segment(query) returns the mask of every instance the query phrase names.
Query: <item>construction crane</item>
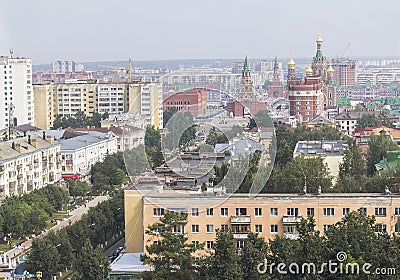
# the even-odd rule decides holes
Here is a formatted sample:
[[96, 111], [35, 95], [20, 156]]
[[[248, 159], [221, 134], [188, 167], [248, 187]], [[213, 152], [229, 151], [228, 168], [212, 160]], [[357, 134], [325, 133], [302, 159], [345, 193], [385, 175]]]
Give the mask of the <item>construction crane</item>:
[[[342, 59], [343, 59], [343, 58], [345, 54], [348, 50], [351, 44], [350, 45], [350, 41], [346, 46], [343, 51], [337, 54], [337, 60], [339, 60], [339, 58]], [[340, 58], [339, 56], [340, 54]]]
[[128, 64], [128, 66], [126, 67], [121, 66], [107, 65], [97, 65], [97, 67], [101, 68], [105, 68], [118, 70], [125, 71], [128, 75], [128, 82], [131, 83], [132, 81], [132, 74], [133, 72], [132, 61], [129, 57]]

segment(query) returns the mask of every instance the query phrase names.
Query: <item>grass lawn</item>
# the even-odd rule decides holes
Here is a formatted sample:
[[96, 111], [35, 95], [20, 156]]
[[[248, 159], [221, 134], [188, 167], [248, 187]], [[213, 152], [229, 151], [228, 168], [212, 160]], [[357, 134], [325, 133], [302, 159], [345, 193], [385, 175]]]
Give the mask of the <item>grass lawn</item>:
[[0, 253], [2, 252], [6, 252], [10, 250], [15, 246], [16, 242], [20, 242], [20, 243], [24, 241], [25, 240], [12, 239], [11, 242], [11, 247], [7, 244], [8, 243], [3, 241], [5, 240], [1, 239], [0, 242]]

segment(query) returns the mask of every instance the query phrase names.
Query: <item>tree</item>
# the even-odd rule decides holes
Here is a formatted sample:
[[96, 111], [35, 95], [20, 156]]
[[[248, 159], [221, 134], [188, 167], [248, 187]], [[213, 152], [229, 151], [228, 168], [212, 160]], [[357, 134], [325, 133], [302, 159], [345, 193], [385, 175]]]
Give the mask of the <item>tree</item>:
[[370, 176], [374, 175], [376, 170], [375, 168], [375, 164], [377, 164], [385, 156], [387, 151], [393, 150], [397, 150], [398, 148], [397, 144], [392, 141], [389, 136], [384, 133], [383, 133], [379, 135], [370, 134], [369, 144], [369, 148], [367, 154], [367, 174]]
[[243, 279], [243, 273], [241, 269], [240, 262], [240, 257], [237, 251], [236, 240], [235, 240], [231, 231], [222, 231], [218, 230], [216, 234], [216, 243], [215, 241], [214, 251], [209, 258], [207, 263], [208, 265], [208, 275], [207, 279], [220, 280]]
[[56, 246], [53, 244], [49, 238], [42, 238], [38, 239], [34, 239], [32, 245], [29, 258], [26, 262], [26, 270], [33, 272], [41, 271], [43, 274], [43, 280], [50, 280], [54, 274], [56, 274], [58, 266], [60, 259], [60, 255], [58, 251]]
[[360, 148], [351, 142], [351, 143], [344, 153], [344, 157], [342, 162], [339, 165], [339, 178], [342, 179], [346, 176], [350, 176], [354, 177], [359, 180], [366, 174], [365, 164], [365, 160], [364, 159]]
[[243, 273], [243, 280], [264, 279], [269, 279], [268, 274], [261, 274], [258, 270], [258, 264], [266, 259], [268, 255], [268, 247], [264, 239], [265, 238], [258, 237], [259, 234], [249, 233], [248, 238], [245, 243], [245, 245], [241, 253], [241, 265]]
[[163, 111], [163, 127], [166, 127], [167, 125], [167, 124], [173, 115], [177, 112], [178, 112], [178, 109], [175, 107], [170, 107], [172, 108], [167, 109], [169, 110]]
[[67, 180], [69, 188], [69, 194], [73, 197], [75, 201], [76, 197], [82, 196], [86, 196], [89, 188], [88, 184], [86, 181], [74, 180]]
[[153, 243], [146, 246], [147, 254], [142, 257], [143, 262], [152, 266], [155, 270], [146, 272], [143, 279], [183, 279], [195, 279], [197, 274], [195, 264], [195, 259], [193, 255], [197, 250], [202, 248], [201, 244], [198, 248], [195, 244], [186, 244], [187, 238], [184, 233], [184, 228], [187, 223], [187, 214], [183, 214], [176, 212], [168, 211], [160, 219], [160, 221], [149, 226], [146, 231]]
[[108, 261], [105, 257], [102, 249], [98, 245], [95, 249], [89, 240], [86, 240], [78, 257], [77, 262], [75, 266], [75, 269], [80, 278], [79, 279], [95, 280], [106, 279], [110, 270], [110, 265]]

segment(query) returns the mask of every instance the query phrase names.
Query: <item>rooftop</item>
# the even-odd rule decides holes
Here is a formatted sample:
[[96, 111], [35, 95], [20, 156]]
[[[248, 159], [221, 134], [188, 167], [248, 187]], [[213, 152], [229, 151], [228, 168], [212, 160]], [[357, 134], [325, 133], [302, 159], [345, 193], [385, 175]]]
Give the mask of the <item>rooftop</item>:
[[66, 150], [75, 150], [106, 140], [115, 137], [114, 133], [108, 132], [110, 133], [105, 133], [97, 132], [93, 131], [83, 135], [68, 139], [64, 140], [60, 140], [61, 147], [61, 151]]
[[294, 154], [300, 154], [306, 156], [339, 156], [343, 155], [348, 146], [346, 141], [341, 140], [333, 141], [319, 140], [317, 141], [299, 141], [296, 145], [294, 152]]

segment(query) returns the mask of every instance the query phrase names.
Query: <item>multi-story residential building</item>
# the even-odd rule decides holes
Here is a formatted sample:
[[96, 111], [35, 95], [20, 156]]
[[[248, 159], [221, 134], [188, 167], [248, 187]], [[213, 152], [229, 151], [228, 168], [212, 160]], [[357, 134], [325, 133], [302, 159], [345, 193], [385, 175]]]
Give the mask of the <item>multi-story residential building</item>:
[[125, 236], [127, 252], [145, 252], [145, 246], [153, 242], [145, 232], [148, 226], [159, 221], [166, 211], [175, 211], [188, 213], [187, 225], [178, 230], [187, 234], [188, 242], [197, 242], [206, 244], [206, 250], [211, 249], [215, 240], [217, 229], [231, 229], [239, 247], [243, 246], [247, 238], [249, 232], [256, 232], [266, 240], [273, 239], [277, 236], [284, 236], [290, 238], [299, 238], [297, 227], [301, 219], [311, 216], [315, 218], [315, 229], [322, 233], [352, 211], [360, 211], [376, 218], [376, 223], [389, 234], [400, 233], [399, 227], [395, 227], [400, 211], [400, 196], [393, 194], [386, 195], [375, 193], [354, 193], [294, 194], [260, 194], [253, 198], [245, 194], [206, 196], [199, 194], [182, 194], [171, 193], [167, 191], [142, 193], [136, 189], [125, 190]]
[[106, 133], [91, 131], [84, 135], [78, 136], [64, 140], [60, 139], [59, 141], [61, 145], [60, 149], [61, 153], [61, 158], [62, 176], [64, 179], [73, 178], [75, 179], [89, 175], [90, 169], [92, 165], [103, 160], [106, 155], [114, 153], [118, 151], [117, 137], [112, 132]]
[[397, 83], [393, 84], [384, 84], [374, 85], [369, 81], [364, 84], [360, 85], [346, 86], [337, 86], [336, 90], [338, 98], [348, 98], [351, 100], [359, 101], [363, 101], [367, 99], [371, 99], [383, 97], [397, 97], [400, 90], [400, 84]]
[[35, 99], [35, 104], [37, 107], [35, 118], [39, 128], [44, 129], [52, 128], [53, 122], [57, 115], [68, 116], [72, 116], [80, 111], [84, 112], [86, 116], [90, 117], [96, 112], [103, 113], [107, 112], [111, 115], [117, 115], [129, 112], [139, 116], [143, 116], [148, 123], [158, 127], [162, 122], [162, 88], [160, 84], [154, 83], [144, 83], [140, 82], [127, 84], [109, 83], [88, 83], [88, 81], [79, 81], [81, 82], [42, 84], [34, 85]]
[[383, 111], [382, 112], [376, 111], [347, 111], [340, 114], [335, 117], [336, 127], [344, 134], [349, 136], [353, 136], [357, 127], [359, 119], [363, 116], [365, 115], [372, 114], [376, 116], [377, 117], [384, 117], [390, 120], [396, 128], [399, 124], [399, 117], [388, 113]]
[[4, 56], [0, 56], [0, 129], [6, 128], [10, 126], [15, 126], [19, 124], [27, 124], [34, 125], [34, 100], [32, 84], [32, 61], [28, 58], [15, 58]]
[[79, 72], [84, 70], [84, 66], [83, 64], [72, 61], [55, 61], [57, 62], [52, 62], [52, 72], [55, 73], [62, 73]]
[[333, 59], [332, 62], [332, 66], [334, 70], [334, 79], [336, 83], [337, 86], [353, 86], [356, 82], [356, 62], [355, 60], [345, 59]]
[[357, 76], [357, 83], [361, 85], [363, 85], [369, 82], [374, 85], [379, 84], [387, 84], [399, 81], [400, 79], [400, 68], [366, 68], [368, 69], [363, 69], [358, 71]]
[[50, 137], [33, 135], [17, 138], [0, 143], [1, 156], [0, 157], [0, 199], [12, 194], [17, 195], [29, 192], [31, 191], [56, 182], [61, 178], [61, 167], [60, 144], [56, 142]]
[[207, 107], [207, 90], [199, 88], [195, 89], [187, 90], [183, 92], [179, 92], [171, 95], [164, 99], [163, 104], [163, 110], [165, 111], [171, 108], [175, 108], [179, 111], [189, 111], [192, 115], [197, 116], [205, 115]]

